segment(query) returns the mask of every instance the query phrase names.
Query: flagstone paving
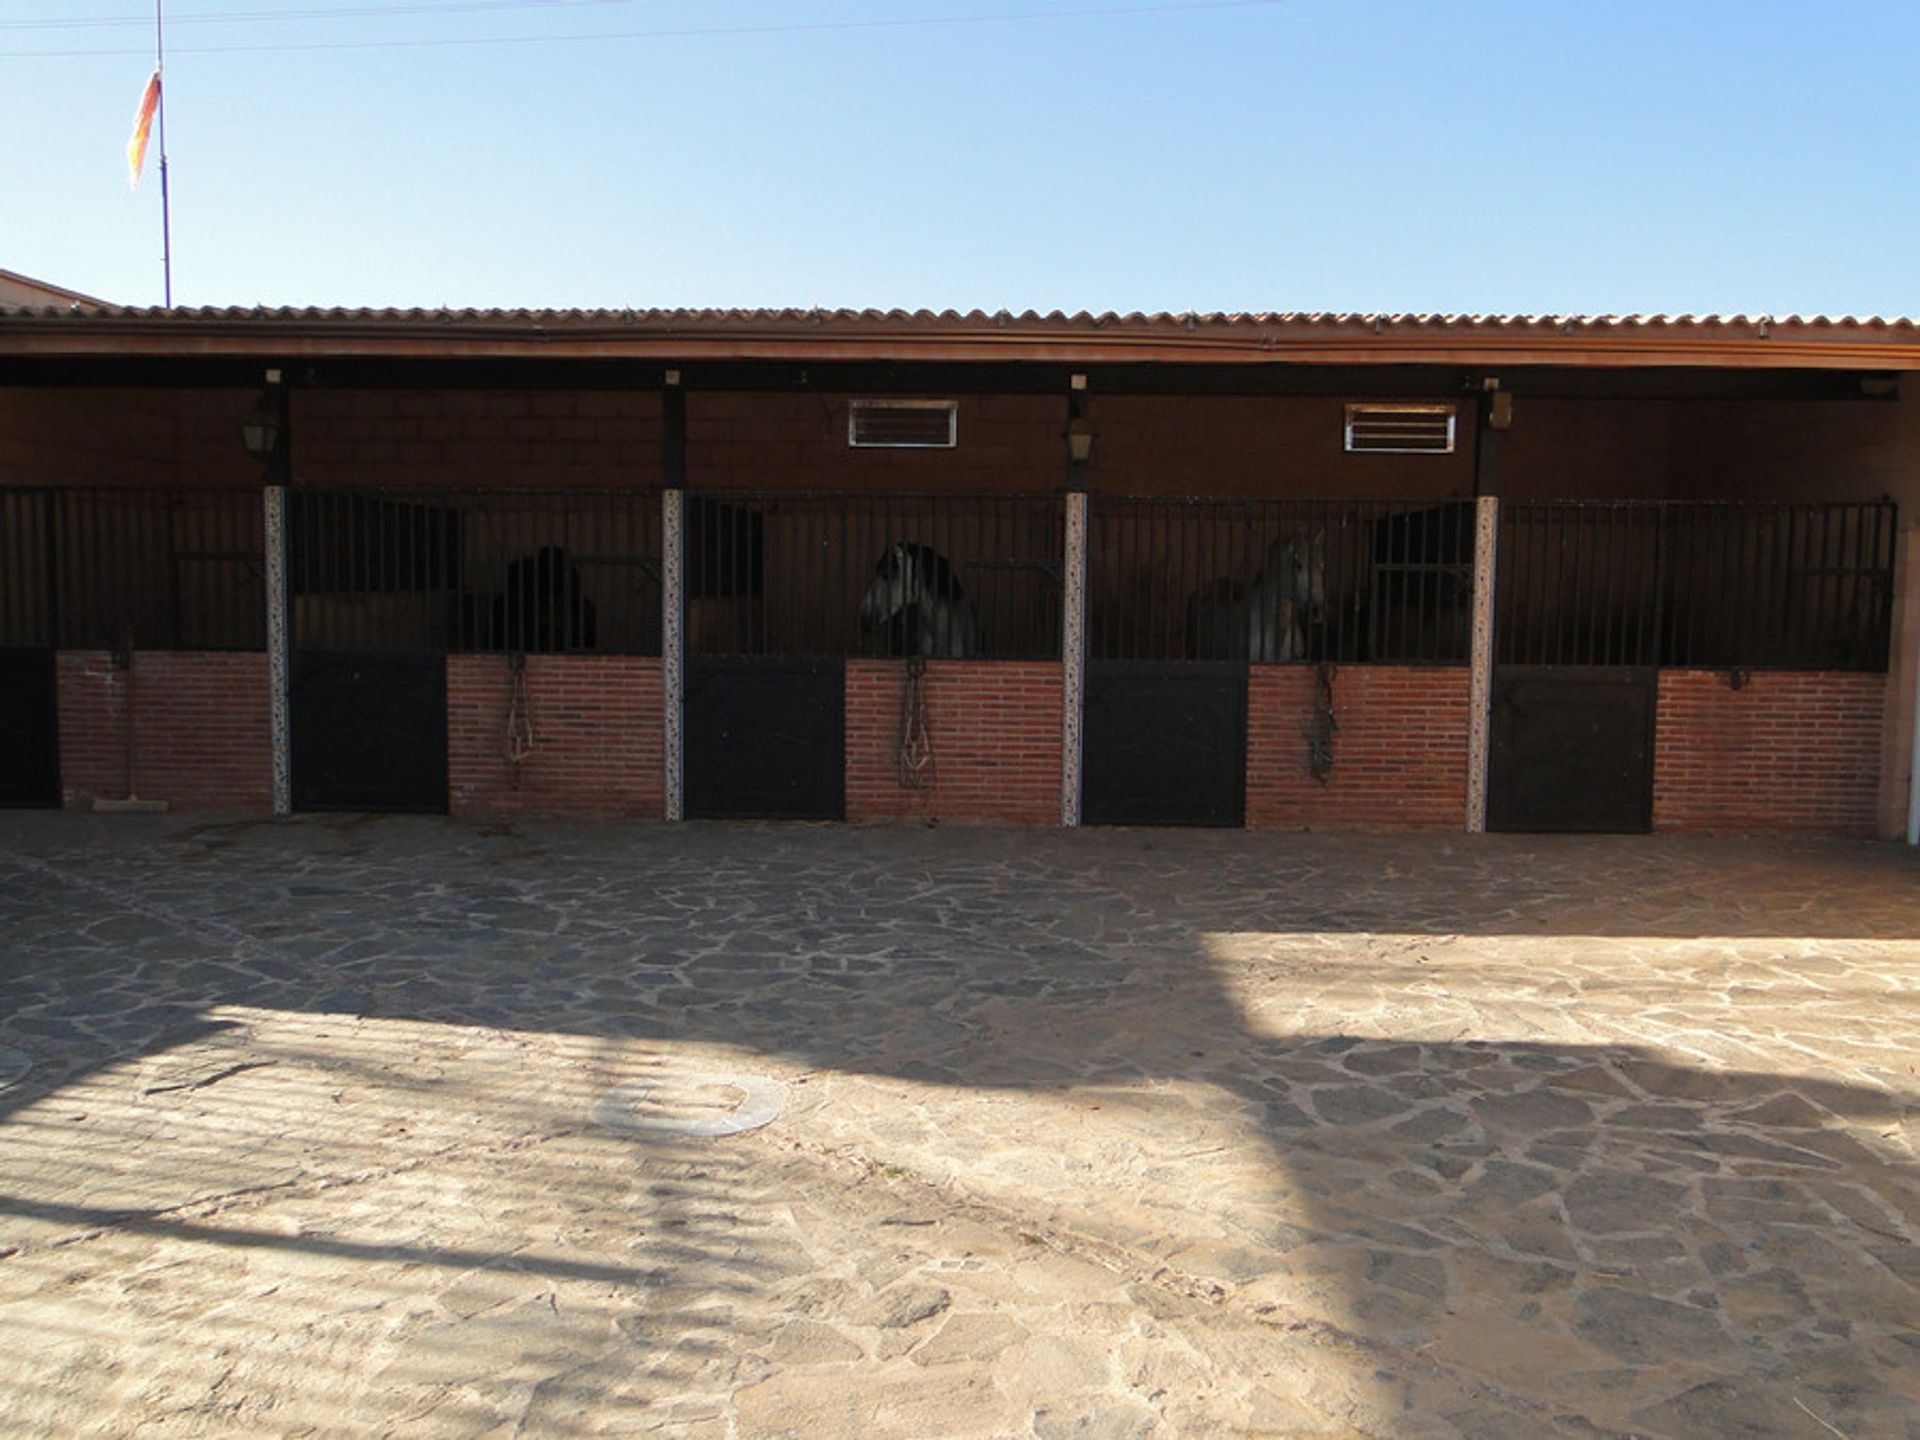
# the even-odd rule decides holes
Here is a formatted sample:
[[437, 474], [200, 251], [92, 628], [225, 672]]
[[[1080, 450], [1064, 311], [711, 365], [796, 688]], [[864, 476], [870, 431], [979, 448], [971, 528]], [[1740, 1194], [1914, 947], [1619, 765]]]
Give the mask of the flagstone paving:
[[1920, 862], [1902, 847], [1818, 842], [740, 826], [461, 825], [429, 819], [310, 818], [279, 823], [25, 814], [0, 816], [0, 1432], [31, 1435], [1283, 1436], [1920, 1436]]

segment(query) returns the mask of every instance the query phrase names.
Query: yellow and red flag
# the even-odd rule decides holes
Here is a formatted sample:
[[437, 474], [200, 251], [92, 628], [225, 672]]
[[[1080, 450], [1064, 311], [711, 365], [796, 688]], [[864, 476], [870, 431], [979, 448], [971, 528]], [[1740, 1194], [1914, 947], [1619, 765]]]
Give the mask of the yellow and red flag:
[[126, 147], [131, 187], [137, 185], [141, 175], [154, 117], [160, 100], [161, 84], [161, 73], [156, 69], [150, 77], [144, 89], [135, 113], [132, 132]]

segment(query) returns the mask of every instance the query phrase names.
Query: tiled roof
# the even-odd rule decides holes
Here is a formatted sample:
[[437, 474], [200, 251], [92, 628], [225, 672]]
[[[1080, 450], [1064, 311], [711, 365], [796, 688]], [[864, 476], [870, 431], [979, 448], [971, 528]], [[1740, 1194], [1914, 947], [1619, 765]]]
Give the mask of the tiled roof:
[[1614, 316], [1319, 312], [1203, 313], [1095, 313], [768, 308], [644, 309], [435, 309], [280, 307], [25, 307], [0, 308], [0, 353], [518, 355], [679, 358], [772, 357], [835, 359], [1117, 361], [1396, 363], [1815, 366], [1835, 368], [1920, 369], [1920, 321], [1912, 318], [1669, 314]]
[[65, 306], [0, 307], [0, 319], [55, 318], [84, 322], [133, 320], [186, 325], [217, 323], [544, 327], [563, 328], [628, 326], [646, 329], [819, 326], [896, 331], [1001, 328], [1099, 333], [1106, 330], [1327, 329], [1513, 330], [1560, 333], [1576, 330], [1846, 331], [1864, 333], [1920, 333], [1920, 320], [1908, 317], [1736, 314], [1541, 315], [1350, 312], [1065, 312], [848, 308], [750, 308], [594, 309], [234, 306], [160, 308], [95, 304], [80, 312]]
[[0, 314], [11, 304], [22, 307], [43, 306], [64, 310], [73, 306], [101, 307], [106, 303], [79, 292], [0, 267], [0, 303]]

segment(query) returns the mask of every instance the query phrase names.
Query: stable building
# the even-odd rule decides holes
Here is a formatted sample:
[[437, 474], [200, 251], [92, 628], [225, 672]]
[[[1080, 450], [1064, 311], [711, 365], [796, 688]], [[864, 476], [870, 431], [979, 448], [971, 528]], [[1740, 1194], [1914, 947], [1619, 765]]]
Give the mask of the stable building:
[[1914, 687], [1920, 675], [1920, 587], [1910, 554], [1920, 483], [1920, 331], [1912, 320], [1291, 315], [1069, 315], [844, 311], [446, 311], [127, 308], [17, 289], [0, 296], [0, 804], [63, 806], [129, 798], [226, 811], [427, 811], [463, 816], [580, 815], [1590, 831], [1753, 831], [1896, 837], [1913, 826]]

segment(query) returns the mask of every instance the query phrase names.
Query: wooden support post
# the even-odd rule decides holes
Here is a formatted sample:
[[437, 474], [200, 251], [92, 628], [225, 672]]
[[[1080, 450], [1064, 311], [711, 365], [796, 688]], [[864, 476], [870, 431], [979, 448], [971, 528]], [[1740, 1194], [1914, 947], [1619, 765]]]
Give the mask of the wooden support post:
[[1499, 499], [1493, 495], [1481, 495], [1476, 501], [1474, 581], [1472, 612], [1466, 831], [1483, 834], [1486, 828], [1493, 660], [1494, 610], [1497, 576], [1499, 521]]

